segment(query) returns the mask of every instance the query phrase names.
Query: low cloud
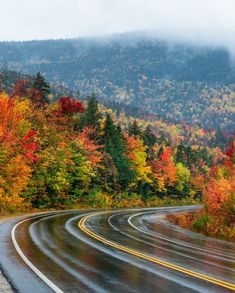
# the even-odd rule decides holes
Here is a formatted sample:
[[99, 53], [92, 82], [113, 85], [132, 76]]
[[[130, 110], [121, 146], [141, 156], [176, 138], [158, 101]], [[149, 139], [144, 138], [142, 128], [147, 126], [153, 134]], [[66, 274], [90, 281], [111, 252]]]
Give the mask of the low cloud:
[[0, 40], [23, 40], [57, 38], [72, 38], [84, 36], [88, 36], [101, 35], [131, 31], [151, 31], [153, 36], [169, 39], [184, 40], [200, 44], [221, 46], [225, 45], [231, 50], [235, 52], [235, 19], [234, 15], [235, 7], [235, 0], [229, 0], [129, 0], [29, 0], [9, 0], [1, 2], [1, 13], [0, 24], [1, 28], [0, 35]]

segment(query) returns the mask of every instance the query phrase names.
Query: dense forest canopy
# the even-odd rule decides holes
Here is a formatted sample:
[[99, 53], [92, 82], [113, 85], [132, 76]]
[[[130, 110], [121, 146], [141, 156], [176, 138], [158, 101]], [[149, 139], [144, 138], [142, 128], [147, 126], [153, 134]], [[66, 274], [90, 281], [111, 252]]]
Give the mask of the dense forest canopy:
[[231, 129], [234, 129], [235, 69], [231, 56], [225, 48], [198, 47], [154, 40], [138, 39], [126, 35], [104, 40], [92, 39], [0, 43], [0, 65], [4, 66], [0, 73], [0, 212], [35, 209], [93, 207], [146, 207], [163, 205], [194, 204], [203, 201], [205, 209], [192, 215], [179, 215], [178, 222], [183, 226], [196, 228], [209, 235], [221, 237], [225, 239], [235, 239], [234, 220], [234, 170], [235, 144]]
[[0, 42], [0, 66], [4, 66], [17, 71], [21, 71], [30, 74], [35, 74], [39, 71], [43, 73], [51, 83], [61, 83], [74, 91], [78, 91], [85, 96], [93, 92], [109, 106], [115, 104], [119, 111], [126, 111], [127, 106], [132, 115], [139, 117], [150, 118], [154, 115], [163, 120], [173, 122], [185, 122], [189, 124], [198, 124], [207, 130], [217, 128], [230, 132], [234, 129], [235, 77], [235, 64], [232, 57], [227, 49], [222, 47], [216, 48], [169, 42], [143, 37], [137, 34], [125, 34], [105, 38], [58, 40], [19, 42]]
[[[125, 115], [120, 119], [112, 110], [99, 105], [95, 95], [90, 96], [84, 104], [75, 97], [63, 96], [56, 100], [53, 96], [50, 85], [40, 72], [34, 76], [18, 80], [9, 91], [11, 95], [0, 90], [0, 212], [13, 211], [17, 209], [46, 208], [91, 207], [135, 207], [199, 203], [203, 196], [205, 207], [204, 213], [199, 215], [204, 228], [209, 234], [231, 239], [235, 237], [233, 224], [234, 208], [234, 165], [235, 145], [232, 139], [225, 152], [218, 147], [208, 147], [197, 145], [187, 145], [177, 140], [173, 141], [164, 136], [159, 137], [154, 134], [153, 129], [150, 125], [139, 124], [140, 120], [135, 120], [127, 125]], [[12, 73], [13, 80], [16, 74]]]
[[[1, 143], [0, 152], [0, 165], [1, 171], [0, 184], [0, 204], [4, 207], [22, 202], [24, 197], [28, 199], [31, 204], [38, 206], [42, 205], [55, 206], [73, 198], [76, 202], [87, 194], [92, 187], [101, 189], [105, 192], [112, 194], [123, 192], [135, 192], [144, 199], [158, 194], [164, 196], [164, 194], [173, 193], [184, 196], [191, 190], [193, 196], [200, 194], [199, 190], [190, 185], [190, 172], [203, 172], [216, 161], [220, 160], [218, 154], [223, 155], [219, 149], [211, 149], [203, 147], [187, 147], [181, 144], [173, 144], [169, 141], [159, 139], [152, 133], [150, 125], [142, 130], [136, 121], [129, 125], [127, 130], [123, 131], [119, 123], [115, 123], [109, 111], [100, 111], [95, 96], [89, 97], [86, 107], [76, 99], [68, 97], [62, 97], [57, 101], [51, 103], [49, 98], [50, 86], [40, 72], [30, 80], [20, 80], [13, 87], [11, 96], [1, 92], [0, 97], [0, 139]], [[16, 166], [16, 161], [22, 161], [21, 166]], [[197, 164], [198, 170], [193, 170]]]
[[[99, 107], [103, 112], [107, 112], [111, 115], [115, 122], [120, 124], [122, 128], [126, 131], [131, 123], [137, 122], [140, 128], [143, 129], [151, 125], [151, 128], [155, 136], [162, 141], [168, 141], [174, 143], [182, 143], [188, 145], [194, 145], [210, 147], [218, 147], [225, 149], [232, 136], [230, 135], [220, 128], [215, 130], [213, 129], [209, 131], [196, 124], [192, 125], [183, 121], [179, 123], [170, 122], [170, 118], [165, 122], [156, 115], [151, 114], [147, 111], [141, 108], [140, 108], [115, 101], [109, 102], [103, 98], [99, 98]], [[34, 77], [29, 75], [24, 74], [6, 69], [0, 70], [0, 92], [4, 92], [10, 95], [14, 95], [17, 90], [20, 95], [24, 95], [29, 87], [34, 83]], [[50, 83], [50, 90], [49, 101], [54, 102], [59, 100], [61, 96], [72, 96], [83, 100], [85, 104], [87, 101], [87, 96], [83, 95], [79, 92], [70, 90], [69, 88], [57, 83], [56, 84]], [[47, 95], [47, 89], [45, 93]]]

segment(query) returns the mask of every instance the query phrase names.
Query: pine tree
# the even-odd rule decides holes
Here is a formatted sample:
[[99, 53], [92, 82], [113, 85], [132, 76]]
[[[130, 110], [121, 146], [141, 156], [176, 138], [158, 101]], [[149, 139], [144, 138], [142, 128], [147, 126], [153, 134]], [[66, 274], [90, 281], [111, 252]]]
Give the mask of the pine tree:
[[160, 147], [158, 151], [157, 157], [159, 158], [162, 154], [164, 152], [164, 148], [163, 145], [160, 145]]
[[92, 96], [88, 98], [88, 103], [86, 108], [84, 112], [80, 117], [77, 127], [80, 131], [81, 130], [85, 128], [90, 128], [93, 130], [91, 134], [92, 137], [91, 138], [96, 140], [97, 142], [99, 139], [101, 126], [100, 125], [100, 120], [102, 117], [101, 113], [99, 111], [98, 106], [98, 102], [94, 94]]
[[137, 122], [135, 119], [134, 121], [129, 127], [129, 128], [128, 132], [130, 136], [140, 136], [142, 133], [140, 127], [139, 127]]
[[114, 190], [118, 190], [119, 189], [118, 178], [118, 171], [112, 158], [111, 155], [105, 152], [103, 155], [102, 163], [101, 164], [102, 167], [98, 169], [98, 177], [99, 183], [98, 181], [99, 186], [103, 186], [101, 187], [106, 191], [110, 193], [113, 193]]
[[125, 139], [121, 130], [120, 126], [115, 126], [111, 116], [107, 114], [105, 122], [103, 131], [102, 142], [104, 146], [105, 151], [111, 156], [114, 162], [116, 168], [118, 172], [118, 181], [120, 187], [127, 188], [129, 184], [133, 181], [135, 174], [131, 169], [130, 165], [130, 161], [127, 155], [127, 148]]
[[36, 99], [41, 100], [37, 102], [43, 105], [50, 102], [49, 101], [48, 96], [50, 92], [50, 85], [46, 80], [43, 75], [42, 76], [40, 72], [39, 71], [33, 79], [32, 90], [33, 88], [34, 92], [33, 98], [35, 98], [37, 97], [35, 96], [40, 96]]
[[151, 127], [149, 124], [144, 131], [142, 135], [142, 139], [143, 139], [145, 145], [150, 148], [154, 146], [155, 145], [157, 141], [156, 137], [153, 133], [151, 129]]
[[107, 113], [106, 118], [103, 131], [104, 133], [103, 137], [103, 141], [108, 149], [112, 144], [115, 137], [116, 128], [112, 119], [110, 115], [108, 114]]

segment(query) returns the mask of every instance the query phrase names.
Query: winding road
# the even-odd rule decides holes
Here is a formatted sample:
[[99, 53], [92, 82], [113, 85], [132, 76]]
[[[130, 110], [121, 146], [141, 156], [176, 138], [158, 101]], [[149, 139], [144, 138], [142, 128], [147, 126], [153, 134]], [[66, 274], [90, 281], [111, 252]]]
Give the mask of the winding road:
[[206, 237], [202, 235], [179, 228], [165, 220], [165, 214], [195, 209], [199, 207], [186, 206], [182, 207], [142, 209], [111, 210], [101, 211], [94, 210], [53, 212], [5, 222], [0, 224], [0, 267], [15, 292], [25, 293], [64, 292], [110, 292], [114, 293], [147, 292], [235, 292], [235, 244]]

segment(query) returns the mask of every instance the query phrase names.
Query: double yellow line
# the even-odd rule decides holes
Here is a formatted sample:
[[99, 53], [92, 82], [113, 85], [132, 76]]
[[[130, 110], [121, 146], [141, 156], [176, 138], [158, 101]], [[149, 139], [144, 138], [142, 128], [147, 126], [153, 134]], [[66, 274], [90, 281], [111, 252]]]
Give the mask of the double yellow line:
[[193, 277], [206, 281], [225, 288], [235, 291], [235, 284], [230, 283], [202, 274], [185, 268], [180, 266], [176, 265], [170, 263], [144, 254], [136, 250], [128, 248], [122, 245], [120, 245], [112, 241], [106, 239], [96, 234], [90, 230], [85, 227], [85, 223], [88, 219], [97, 215], [101, 213], [95, 213], [97, 214], [92, 214], [84, 217], [79, 221], [78, 226], [83, 232], [95, 239], [114, 248], [149, 261], [156, 264], [172, 269]]

